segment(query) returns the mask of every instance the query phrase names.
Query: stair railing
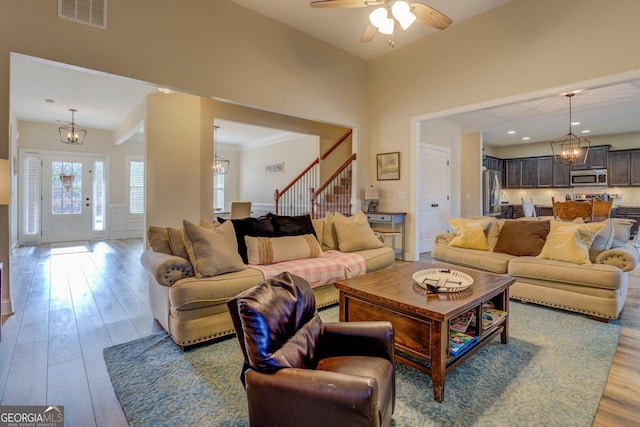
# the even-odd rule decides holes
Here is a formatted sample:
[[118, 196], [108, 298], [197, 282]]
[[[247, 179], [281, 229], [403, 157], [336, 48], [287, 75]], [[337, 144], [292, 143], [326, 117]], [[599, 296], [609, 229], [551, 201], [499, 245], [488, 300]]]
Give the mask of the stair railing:
[[345, 215], [350, 215], [351, 211], [351, 201], [352, 181], [353, 163], [358, 156], [354, 152], [324, 184], [320, 186], [317, 190], [311, 189], [310, 205], [311, 208], [310, 212], [311, 218], [321, 218], [325, 217], [327, 212], [335, 213], [339, 212]]
[[353, 133], [350, 128], [345, 134], [324, 153], [318, 158], [317, 158], [286, 186], [281, 190], [276, 190], [274, 195], [275, 203], [275, 213], [279, 215], [301, 215], [311, 212], [311, 199], [314, 195], [313, 189], [318, 188], [319, 182], [319, 169], [320, 161], [325, 159], [341, 144]]

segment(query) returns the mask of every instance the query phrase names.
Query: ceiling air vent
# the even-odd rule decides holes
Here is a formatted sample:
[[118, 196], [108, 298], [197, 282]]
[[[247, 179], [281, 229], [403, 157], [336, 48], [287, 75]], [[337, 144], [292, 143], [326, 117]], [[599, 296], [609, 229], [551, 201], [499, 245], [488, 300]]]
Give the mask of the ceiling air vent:
[[106, 18], [107, 0], [58, 0], [58, 16], [64, 18], [72, 20], [81, 23], [104, 29], [106, 29]]

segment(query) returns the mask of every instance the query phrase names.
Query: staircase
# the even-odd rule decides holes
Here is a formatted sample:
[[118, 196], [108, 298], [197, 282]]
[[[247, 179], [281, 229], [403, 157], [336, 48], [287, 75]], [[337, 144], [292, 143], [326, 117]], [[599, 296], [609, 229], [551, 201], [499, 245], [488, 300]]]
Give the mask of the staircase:
[[275, 210], [277, 215], [297, 215], [310, 214], [312, 218], [323, 218], [327, 212], [339, 212], [345, 215], [350, 215], [351, 209], [352, 175], [353, 163], [356, 159], [356, 153], [352, 154], [323, 184], [319, 182], [321, 160], [325, 159], [342, 143], [353, 133], [350, 129], [346, 134], [321, 156], [317, 158], [308, 166], [290, 183], [281, 190], [275, 190]]

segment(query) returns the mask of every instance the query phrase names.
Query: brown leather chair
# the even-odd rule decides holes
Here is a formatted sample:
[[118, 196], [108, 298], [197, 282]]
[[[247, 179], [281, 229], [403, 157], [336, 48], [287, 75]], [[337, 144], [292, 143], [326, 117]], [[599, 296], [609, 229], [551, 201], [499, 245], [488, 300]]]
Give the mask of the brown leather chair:
[[288, 273], [283, 273], [256, 286], [227, 301], [228, 306], [244, 357], [244, 364], [241, 376], [247, 395], [250, 425], [257, 426], [390, 426], [395, 403], [394, 342], [393, 328], [390, 322], [322, 322], [316, 309], [313, 291], [305, 279]]
[[558, 202], [552, 197], [553, 216], [557, 219], [567, 221], [571, 221], [579, 217], [583, 218], [583, 220], [587, 221], [591, 220], [593, 205], [593, 200], [585, 201], [574, 201], [572, 200], [563, 202], [559, 201]]

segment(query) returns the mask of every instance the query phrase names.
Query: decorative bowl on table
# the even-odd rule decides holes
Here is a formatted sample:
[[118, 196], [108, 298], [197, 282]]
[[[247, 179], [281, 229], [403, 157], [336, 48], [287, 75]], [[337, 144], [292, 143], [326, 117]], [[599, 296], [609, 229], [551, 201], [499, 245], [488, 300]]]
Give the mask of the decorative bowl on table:
[[425, 289], [430, 293], [453, 292], [460, 292], [469, 288], [473, 282], [473, 278], [467, 274], [459, 271], [442, 268], [433, 268], [415, 272], [412, 277], [418, 286]]

